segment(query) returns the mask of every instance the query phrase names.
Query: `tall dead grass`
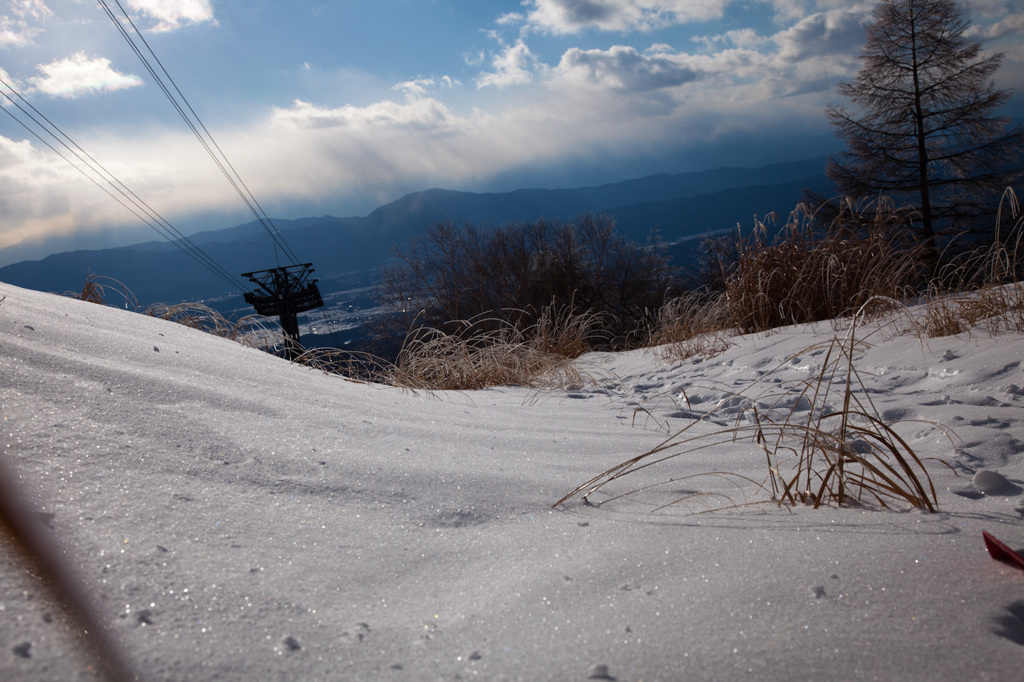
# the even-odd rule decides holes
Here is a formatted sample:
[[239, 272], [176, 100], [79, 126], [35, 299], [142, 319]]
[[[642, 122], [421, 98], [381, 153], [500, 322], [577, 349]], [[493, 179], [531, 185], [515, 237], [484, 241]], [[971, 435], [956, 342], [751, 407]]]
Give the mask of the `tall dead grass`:
[[432, 390], [470, 390], [499, 385], [516, 385], [534, 387], [560, 385], [578, 385], [583, 379], [572, 360], [587, 352], [598, 328], [599, 316], [591, 313], [576, 313], [569, 307], [552, 304], [541, 311], [536, 323], [523, 330], [503, 320], [488, 318], [456, 322], [454, 332], [420, 327], [407, 337], [390, 374], [388, 383], [408, 388]]
[[[725, 292], [687, 295], [663, 307], [652, 342], [665, 344], [662, 352], [677, 358], [723, 351], [731, 334], [761, 332], [783, 325], [824, 320], [847, 320], [848, 336], [824, 343], [825, 359], [816, 377], [787, 385], [765, 376], [739, 393], [724, 395], [719, 405], [651, 449], [601, 473], [569, 492], [556, 505], [578, 497], [593, 505], [641, 497], [657, 500], [652, 509], [724, 499], [729, 507], [772, 502], [782, 505], [905, 504], [932, 512], [937, 508], [936, 492], [923, 460], [897, 431], [898, 422], [885, 421], [873, 405], [854, 362], [857, 348], [866, 341], [855, 336], [860, 322], [871, 316], [923, 337], [1024, 330], [1024, 221], [1016, 195], [1008, 189], [1001, 202], [993, 246], [955, 259], [926, 284], [923, 295], [913, 286], [923, 274], [920, 249], [898, 239], [905, 215], [881, 201], [867, 215], [849, 203], [823, 236], [810, 231], [808, 219], [797, 210], [778, 239], [769, 243], [765, 223], [738, 245], [738, 259], [727, 276]], [[765, 457], [765, 477], [759, 480], [732, 472], [716, 471], [657, 480], [613, 493], [604, 490], [616, 481], [695, 452], [747, 440]], [[715, 422], [721, 407], [743, 405], [733, 425], [707, 430], [699, 425]], [[739, 503], [718, 490], [700, 490], [696, 482], [724, 479], [745, 498]], [[934, 423], [953, 445], [956, 434]], [[1005, 233], [1000, 226], [1005, 214], [1014, 222]], [[749, 489], [757, 499], [749, 503]]]
[[[724, 393], [718, 405], [650, 450], [602, 472], [569, 492], [554, 505], [563, 505], [576, 496], [594, 507], [629, 498], [656, 512], [673, 506], [705, 503], [703, 511], [767, 503], [782, 505], [860, 505], [889, 507], [896, 503], [934, 512], [938, 505], [936, 491], [923, 461], [892, 424], [883, 419], [873, 404], [853, 360], [864, 340], [856, 338], [857, 325], [852, 324], [846, 336], [801, 351], [800, 355], [824, 350], [824, 359], [817, 374], [797, 382], [779, 382], [771, 373], [737, 393]], [[723, 446], [733, 448], [746, 440], [751, 457], [764, 457], [764, 476], [760, 480], [732, 472], [718, 471], [664, 478], [620, 491], [605, 490], [625, 477], [666, 467], [671, 461]], [[739, 405], [731, 426], [704, 428]], [[713, 485], [702, 490], [701, 482], [718, 483], [725, 478], [737, 492], [724, 494]], [[688, 483], [685, 491], [678, 490], [682, 481]], [[741, 503], [734, 500], [736, 494], [743, 495]]]
[[448, 323], [445, 330], [417, 326], [407, 335], [394, 363], [370, 354], [330, 349], [313, 349], [302, 354], [295, 361], [331, 374], [337, 374], [352, 380], [383, 384], [424, 391], [474, 390], [500, 385], [547, 387], [580, 385], [585, 379], [571, 360], [590, 350], [592, 340], [599, 336], [599, 315], [574, 312], [571, 307], [552, 304], [539, 311], [537, 322], [523, 329], [506, 320], [486, 316]]
[[[551, 386], [578, 385], [584, 380], [570, 360], [589, 351], [599, 332], [602, 315], [576, 312], [571, 306], [560, 306], [553, 303], [540, 311], [534, 324], [522, 329], [505, 320], [482, 318], [451, 323], [447, 331], [420, 327], [406, 337], [396, 362], [392, 363], [367, 353], [320, 348], [301, 351], [295, 362], [332, 374], [355, 380], [429, 391], [478, 389], [496, 385]], [[266, 318], [253, 314], [232, 320], [204, 303], [153, 304], [144, 313], [272, 353], [286, 342], [280, 328]], [[137, 300], [127, 287], [116, 280], [89, 273], [81, 292], [67, 295], [104, 305], [114, 291], [134, 310], [138, 309]]]
[[696, 356], [711, 357], [727, 350], [730, 345], [729, 337], [735, 334], [732, 317], [726, 297], [717, 292], [692, 291], [666, 302], [660, 309], [647, 345], [659, 348], [662, 357], [672, 360], [683, 360]]
[[105, 305], [110, 305], [111, 294], [115, 294], [119, 300], [119, 306], [136, 311], [139, 307], [138, 300], [125, 284], [114, 278], [97, 274], [92, 272], [87, 272], [81, 292], [67, 291], [65, 295], [85, 301]]
[[[961, 334], [971, 334], [981, 330], [991, 335], [1004, 331], [1024, 332], [1024, 222], [1017, 196], [1012, 189], [1007, 189], [1000, 203], [996, 227], [996, 238], [990, 247], [966, 255], [945, 266], [928, 288], [924, 317], [919, 326], [919, 334], [929, 337], [937, 337]], [[1004, 233], [1001, 227], [1003, 216], [1008, 214], [1012, 223], [1010, 229]]]
[[769, 230], [766, 222], [758, 222], [752, 234], [739, 240], [738, 259], [731, 277], [727, 279], [725, 294], [734, 327], [741, 333], [763, 332], [781, 326], [849, 317], [870, 302], [898, 298], [921, 277], [916, 247], [905, 240], [907, 212], [893, 209], [891, 202], [879, 200], [865, 207], [844, 202], [838, 215], [823, 233], [814, 228], [814, 216], [800, 206], [791, 215], [785, 227], [773, 241], [768, 239]]
[[235, 319], [230, 318], [204, 304], [196, 302], [172, 304], [153, 304], [144, 313], [148, 315], [167, 320], [248, 346], [264, 350], [280, 347], [286, 340], [280, 328], [267, 318], [254, 314], [248, 315]]
[[[737, 240], [735, 263], [721, 265], [726, 274], [724, 292], [690, 292], [663, 305], [649, 343], [660, 348], [664, 356], [680, 360], [695, 355], [713, 355], [727, 348], [730, 335], [764, 332], [786, 325], [829, 320], [839, 324], [857, 310], [864, 314], [909, 320], [909, 330], [924, 338], [983, 332], [1024, 331], [1024, 223], [1016, 193], [1007, 188], [1000, 204], [993, 245], [949, 260], [931, 280], [925, 280], [921, 247], [905, 241], [907, 212], [894, 209], [884, 199], [863, 208], [846, 201], [826, 231], [819, 233], [812, 229], [813, 219], [800, 206], [792, 213], [787, 224], [774, 240], [768, 240], [768, 222], [760, 221], [751, 235]], [[906, 305], [923, 304], [921, 314], [906, 315]], [[1002, 227], [1004, 219], [1010, 223], [1009, 230]]]
[[[144, 310], [143, 314], [167, 320], [214, 335], [229, 339], [248, 346], [269, 351], [281, 347], [286, 340], [279, 327], [268, 319], [255, 314], [233, 319], [202, 303], [190, 302], [174, 304], [155, 303]], [[86, 276], [81, 292], [64, 292], [67, 296], [102, 305], [113, 305], [112, 299], [117, 301], [117, 306], [138, 312], [140, 307], [137, 297], [125, 284], [114, 278], [90, 272]]]
[[772, 239], [771, 217], [757, 222], [751, 234], [736, 238], [735, 261], [716, 265], [724, 274], [724, 291], [690, 292], [665, 304], [659, 313], [650, 343], [661, 347], [662, 354], [675, 360], [697, 355], [713, 355], [726, 350], [731, 335], [762, 332], [792, 324], [849, 318], [858, 311], [879, 312], [909, 291], [920, 276], [918, 249], [903, 239], [906, 212], [894, 209], [888, 201], [880, 200], [862, 207], [846, 200], [826, 230], [816, 228], [815, 217], [801, 205], [790, 214], [786, 226]]
[[295, 357], [294, 362], [333, 375], [337, 375], [349, 380], [362, 383], [387, 384], [391, 383], [395, 365], [371, 353], [357, 352], [327, 347], [320, 347], [304, 350]]

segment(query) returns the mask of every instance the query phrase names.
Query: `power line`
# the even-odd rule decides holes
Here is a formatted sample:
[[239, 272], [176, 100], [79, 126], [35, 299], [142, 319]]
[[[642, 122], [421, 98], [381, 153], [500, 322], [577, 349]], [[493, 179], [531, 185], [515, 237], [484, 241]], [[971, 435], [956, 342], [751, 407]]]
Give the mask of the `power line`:
[[[247, 206], [272, 239], [276, 248], [280, 248], [293, 264], [299, 260], [225, 155], [153, 50], [138, 29], [119, 0], [114, 1], [129, 26], [131, 31], [121, 22], [105, 0], [97, 0], [103, 9], [175, 109], [242, 200]], [[132, 36], [132, 30], [158, 66], [166, 79], [166, 83], [151, 63], [142, 49]]]
[[[88, 153], [69, 136], [28, 101], [6, 80], [0, 77], [0, 83], [7, 89], [1, 93], [25, 117], [35, 125], [35, 129], [16, 115], [7, 107], [0, 108], [28, 132], [144, 223], [231, 286], [242, 291], [247, 287], [230, 272], [202, 250]], [[43, 132], [56, 142], [56, 147], [39, 133]], [[65, 154], [58, 146], [70, 154]], [[70, 156], [78, 160], [77, 164]], [[94, 174], [87, 173], [86, 168]]]

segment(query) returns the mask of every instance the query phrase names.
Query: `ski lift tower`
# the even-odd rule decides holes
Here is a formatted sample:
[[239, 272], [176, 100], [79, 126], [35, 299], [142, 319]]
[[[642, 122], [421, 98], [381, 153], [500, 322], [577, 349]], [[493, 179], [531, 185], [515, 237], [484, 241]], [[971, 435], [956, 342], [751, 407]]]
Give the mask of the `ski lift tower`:
[[264, 316], [278, 316], [285, 336], [286, 357], [290, 360], [294, 360], [301, 350], [300, 336], [297, 317], [298, 313], [322, 307], [324, 302], [316, 285], [317, 279], [309, 279], [314, 270], [311, 263], [306, 263], [241, 274], [255, 283], [259, 289], [244, 294], [245, 301], [255, 307], [257, 313]]

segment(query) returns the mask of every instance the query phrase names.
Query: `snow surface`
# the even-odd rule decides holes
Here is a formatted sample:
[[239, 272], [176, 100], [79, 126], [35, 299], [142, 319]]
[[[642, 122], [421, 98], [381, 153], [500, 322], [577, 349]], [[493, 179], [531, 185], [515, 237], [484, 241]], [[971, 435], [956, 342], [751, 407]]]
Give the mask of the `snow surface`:
[[[146, 678], [182, 680], [512, 679], [725, 680], [729, 679], [1019, 680], [1024, 664], [1024, 572], [988, 557], [981, 537], [984, 528], [1016, 550], [1024, 547], [1024, 344], [1019, 334], [921, 340], [881, 330], [856, 359], [872, 398], [886, 419], [929, 420], [953, 428], [960, 440], [953, 447], [934, 424], [910, 421], [898, 428], [917, 451], [952, 463], [928, 467], [939, 492], [940, 511], [759, 506], [697, 515], [685, 504], [653, 514], [643, 501], [551, 508], [552, 503], [592, 475], [654, 446], [722, 396], [718, 389], [810, 375], [821, 357], [809, 348], [834, 333], [828, 324], [733, 339], [733, 348], [712, 359], [669, 362], [653, 351], [584, 357], [592, 382], [572, 390], [539, 392], [519, 387], [431, 395], [349, 382], [175, 324], [137, 314], [0, 284], [0, 394], [4, 458], [34, 499], [40, 530], [59, 542], [136, 667]], [[0, 560], [0, 678], [7, 680], [90, 680], [89, 659], [59, 606], [5, 545]], [[764, 454], [749, 442], [666, 461], [652, 476], [666, 479], [719, 469], [764, 478]], [[1006, 478], [981, 477], [986, 495], [971, 483], [980, 470]]]

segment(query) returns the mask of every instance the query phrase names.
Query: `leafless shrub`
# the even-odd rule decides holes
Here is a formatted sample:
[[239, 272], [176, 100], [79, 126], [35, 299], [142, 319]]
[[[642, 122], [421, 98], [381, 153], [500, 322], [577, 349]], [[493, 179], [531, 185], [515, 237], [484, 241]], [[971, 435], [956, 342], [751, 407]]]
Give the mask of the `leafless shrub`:
[[490, 228], [439, 223], [395, 253], [394, 261], [384, 269], [380, 296], [390, 311], [389, 324], [393, 336], [420, 327], [436, 329], [444, 333], [464, 333], [458, 320], [477, 320], [476, 325], [489, 324], [492, 331], [509, 324], [522, 330], [541, 322], [542, 311], [568, 311], [570, 315], [593, 314], [605, 344], [616, 348], [625, 345], [633, 332], [648, 323], [647, 314], [661, 304], [672, 281], [671, 272], [658, 248], [636, 245], [616, 235], [611, 217], [587, 214], [568, 222], [531, 221]]

